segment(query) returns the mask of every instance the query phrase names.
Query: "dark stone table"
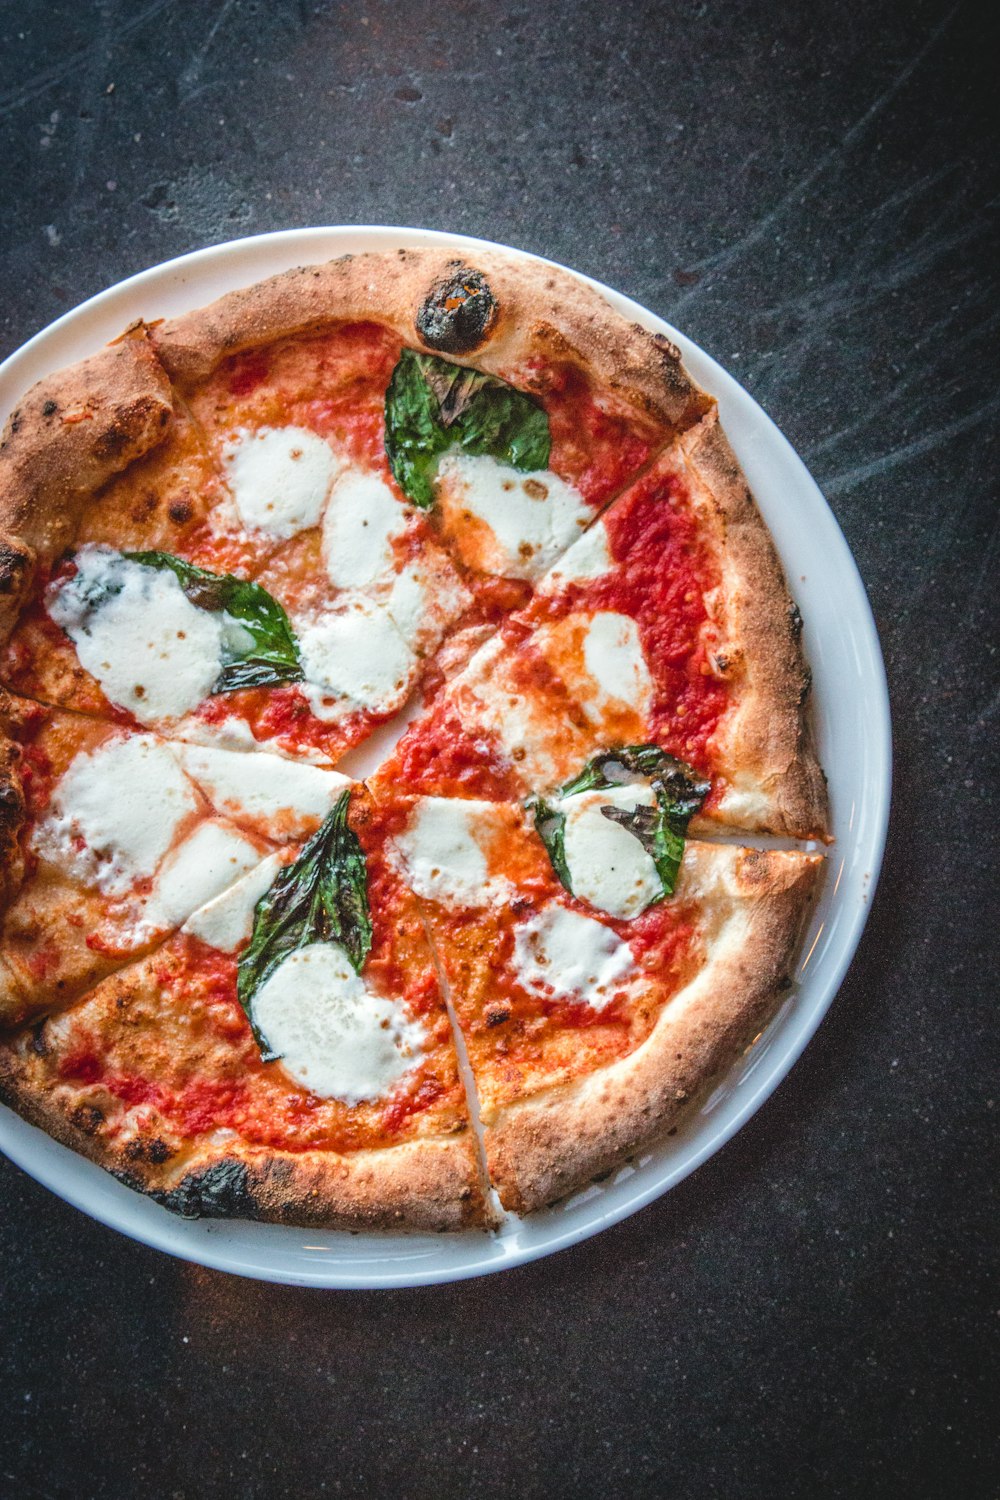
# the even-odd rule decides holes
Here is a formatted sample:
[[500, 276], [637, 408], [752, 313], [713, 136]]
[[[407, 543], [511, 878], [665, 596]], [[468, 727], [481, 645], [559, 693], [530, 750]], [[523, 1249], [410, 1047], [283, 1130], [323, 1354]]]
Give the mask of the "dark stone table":
[[996, 1182], [991, 1108], [997, 986], [995, 800], [997, 721], [997, 308], [989, 214], [997, 201], [995, 7], [878, 1], [575, 2], [199, 0], [9, 0], [0, 7], [2, 353], [90, 294], [140, 268], [213, 241], [307, 223], [412, 223], [484, 235], [557, 258], [621, 288], [683, 328], [739, 377], [782, 427], [825, 489], [857, 558], [882, 631], [896, 720], [896, 803], [882, 882], [856, 962], [824, 1026], [787, 1082], [733, 1142], [668, 1197], [597, 1239], [529, 1268], [448, 1288], [392, 1293], [317, 1293], [250, 1283], [174, 1262], [93, 1223], [5, 1162], [1, 1166], [0, 1492], [4, 1497], [537, 1496], [995, 1496], [999, 1477], [990, 1466], [990, 1233]]

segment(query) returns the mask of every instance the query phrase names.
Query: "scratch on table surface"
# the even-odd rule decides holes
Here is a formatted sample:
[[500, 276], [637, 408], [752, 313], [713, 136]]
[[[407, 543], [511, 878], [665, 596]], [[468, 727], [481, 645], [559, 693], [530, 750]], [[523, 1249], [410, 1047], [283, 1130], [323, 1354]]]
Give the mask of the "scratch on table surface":
[[[79, 50], [52, 67], [37, 73], [14, 89], [0, 96], [0, 118], [43, 94], [50, 88], [106, 51], [107, 43], [102, 35], [88, 46]], [[174, 0], [153, 0], [148, 6], [137, 14], [117, 25], [115, 32], [115, 40], [121, 39], [135, 31], [156, 15], [174, 3]]]
[[[838, 162], [846, 151], [862, 138], [869, 127], [906, 84], [945, 32], [960, 8], [959, 0], [887, 87], [868, 107], [834, 146], [821, 157], [814, 167], [793, 185], [772, 209], [735, 243], [712, 255], [691, 263], [689, 269], [701, 273], [723, 269], [738, 260], [748, 249], [762, 240], [788, 209], [796, 205], [832, 164]], [[671, 318], [676, 322], [676, 314], [711, 286], [711, 278], [705, 278], [671, 304]]]
[[180, 75], [178, 82], [178, 90], [180, 102], [185, 103], [202, 91], [198, 88], [206, 58], [218, 32], [232, 8], [234, 0], [223, 0], [217, 14], [203, 42], [195, 51], [191, 59]]
[[994, 396], [960, 418], [874, 459], [869, 462], [844, 471], [824, 481], [821, 486], [827, 495], [836, 494], [868, 479], [879, 477], [902, 464], [931, 451], [953, 438], [973, 429], [988, 419], [1000, 413], [1000, 397]]

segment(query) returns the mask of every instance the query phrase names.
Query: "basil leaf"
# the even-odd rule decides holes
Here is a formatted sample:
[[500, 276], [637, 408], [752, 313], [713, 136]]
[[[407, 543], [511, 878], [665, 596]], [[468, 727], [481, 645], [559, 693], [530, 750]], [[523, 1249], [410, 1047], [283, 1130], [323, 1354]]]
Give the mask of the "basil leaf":
[[662, 782], [679, 811], [686, 809], [687, 819], [700, 808], [710, 789], [710, 782], [699, 777], [695, 769], [653, 744], [643, 744], [615, 748], [599, 752], [588, 759], [580, 773], [560, 788], [559, 796], [567, 796], [587, 790], [608, 788], [627, 784], [631, 776], [637, 775], [649, 780]]
[[334, 941], [344, 948], [355, 971], [360, 973], [372, 945], [366, 860], [361, 844], [347, 823], [351, 792], [345, 790], [315, 835], [303, 848], [295, 862], [284, 869], [257, 904], [251, 941], [239, 956], [237, 972], [237, 996], [250, 1022], [265, 1062], [278, 1056], [257, 1028], [252, 1015], [252, 999], [266, 980], [290, 954], [312, 943]]
[[535, 828], [545, 847], [554, 870], [564, 887], [572, 894], [571, 878], [565, 854], [565, 815], [536, 795], [526, 800], [525, 807], [532, 815]]
[[684, 850], [687, 818], [675, 818], [671, 803], [666, 798], [662, 784], [654, 783], [654, 792], [658, 801], [654, 807], [642, 805], [630, 810], [608, 806], [600, 808], [604, 817], [624, 827], [636, 837], [653, 860], [662, 888], [660, 899], [673, 895]]
[[190, 602], [197, 607], [212, 613], [225, 613], [250, 636], [250, 644], [226, 642], [227, 657], [212, 691], [217, 693], [303, 679], [298, 643], [285, 610], [261, 585], [226, 574], [217, 574], [165, 552], [142, 551], [122, 554], [127, 560], [149, 567], [173, 572]]
[[548, 467], [550, 449], [548, 417], [536, 401], [499, 378], [459, 366], [438, 357], [405, 349], [394, 371], [385, 398], [385, 448], [393, 474], [405, 494], [422, 509], [430, 508], [434, 499], [433, 485], [440, 456], [455, 444], [472, 455], [490, 455], [525, 472]]
[[[590, 757], [580, 772], [558, 789], [555, 801], [591, 790], [606, 790], [629, 784], [636, 775], [649, 781], [655, 797], [655, 806], [641, 805], [629, 810], [606, 805], [600, 809], [604, 817], [622, 826], [635, 836], [653, 859], [662, 888], [658, 901], [673, 894], [680, 869], [688, 823], [707, 797], [711, 785], [690, 766], [653, 744], [642, 744], [601, 751]], [[555, 872], [565, 888], [572, 894], [572, 885], [565, 850], [565, 814], [556, 806], [535, 795], [526, 801]]]

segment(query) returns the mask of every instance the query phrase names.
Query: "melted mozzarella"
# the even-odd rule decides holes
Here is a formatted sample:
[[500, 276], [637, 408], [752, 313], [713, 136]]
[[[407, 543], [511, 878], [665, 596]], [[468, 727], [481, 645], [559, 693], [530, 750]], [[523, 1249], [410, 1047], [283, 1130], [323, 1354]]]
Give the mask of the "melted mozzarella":
[[72, 637], [81, 665], [97, 679], [109, 700], [129, 709], [142, 724], [180, 716], [195, 707], [211, 692], [220, 671], [227, 641], [227, 617], [198, 609], [187, 598], [173, 572], [142, 566], [105, 547], [85, 546], [76, 555], [77, 574], [49, 590], [48, 613]]
[[556, 903], [551, 903], [529, 921], [519, 926], [515, 935], [514, 958], [518, 979], [525, 989], [543, 996], [554, 994], [557, 998], [583, 1002], [595, 1009], [603, 1009], [622, 987], [633, 966], [631, 950], [612, 930], [596, 920], [582, 915]]
[[223, 822], [209, 821], [204, 823], [164, 861], [143, 914], [143, 926], [155, 929], [169, 929], [177, 926], [193, 912], [245, 875], [260, 859], [259, 848]]
[[416, 894], [430, 900], [468, 906], [485, 905], [505, 898], [509, 884], [501, 877], [489, 877], [486, 847], [498, 831], [495, 806], [487, 802], [433, 797], [424, 797], [417, 800], [406, 829], [395, 841], [405, 864], [409, 883]]
[[333, 487], [323, 521], [323, 554], [328, 576], [337, 588], [360, 589], [393, 569], [393, 541], [405, 534], [408, 513], [377, 474], [351, 471], [341, 475]]
[[270, 888], [283, 866], [279, 854], [270, 855], [228, 889], [194, 911], [181, 929], [220, 951], [231, 953], [243, 948], [249, 941], [252, 933], [255, 908], [259, 900]]
[[[456, 543], [465, 563], [480, 570], [530, 580], [538, 579], [578, 536], [592, 514], [578, 491], [549, 470], [526, 474], [491, 457], [451, 453], [444, 457], [438, 470], [438, 501], [448, 529], [456, 532]], [[469, 517], [480, 524], [469, 527]]]
[[341, 464], [326, 442], [309, 430], [296, 426], [240, 430], [226, 443], [222, 458], [241, 520], [247, 528], [263, 531], [274, 538], [285, 539], [318, 524], [330, 487]]
[[273, 835], [299, 836], [314, 829], [330, 810], [337, 795], [351, 782], [340, 773], [260, 752], [247, 752], [182, 743], [174, 747], [183, 767], [217, 809], [238, 821], [261, 822], [262, 830]]
[[314, 1094], [341, 1099], [350, 1105], [379, 1098], [419, 1062], [425, 1035], [420, 1024], [407, 1018], [400, 1003], [371, 993], [350, 964], [344, 950], [335, 943], [314, 943], [290, 954], [259, 989], [252, 1003], [254, 1021], [291, 1076]]
[[354, 594], [344, 607], [299, 630], [302, 665], [307, 679], [302, 686], [317, 717], [334, 721], [359, 708], [378, 713], [390, 713], [405, 700], [416, 660], [385, 608], [364, 596]]
[[652, 682], [644, 656], [636, 622], [630, 617], [607, 610], [593, 614], [584, 641], [584, 660], [587, 671], [604, 695], [622, 701], [641, 712], [647, 712], [652, 695]]
[[149, 734], [108, 741], [94, 751], [76, 756], [56, 789], [49, 814], [36, 831], [33, 845], [44, 858], [68, 867], [109, 896], [124, 896], [138, 880], [152, 876], [174, 841], [184, 821], [199, 809], [195, 792], [168, 746]]
[[574, 543], [564, 555], [549, 571], [539, 585], [539, 592], [555, 593], [570, 583], [590, 581], [610, 571], [615, 565], [610, 552], [607, 534], [604, 524], [598, 521]]
[[653, 859], [633, 833], [618, 823], [604, 816], [601, 808], [612, 807], [626, 810], [655, 804], [654, 794], [649, 787], [634, 785], [580, 793], [560, 800], [556, 806], [565, 816], [564, 839], [565, 855], [574, 895], [614, 917], [632, 919], [662, 895], [663, 889]]

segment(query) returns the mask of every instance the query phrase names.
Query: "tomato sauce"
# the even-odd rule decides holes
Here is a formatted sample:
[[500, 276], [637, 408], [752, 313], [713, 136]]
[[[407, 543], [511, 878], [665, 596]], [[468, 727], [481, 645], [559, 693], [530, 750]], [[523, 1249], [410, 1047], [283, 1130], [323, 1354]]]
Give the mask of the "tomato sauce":
[[395, 783], [416, 794], [422, 793], [446, 796], [474, 796], [490, 800], [517, 800], [521, 794], [520, 783], [512, 766], [506, 764], [494, 737], [486, 731], [477, 731], [474, 738], [469, 736], [454, 709], [443, 701], [433, 709], [429, 718], [414, 725], [400, 740], [386, 772]]
[[549, 419], [551, 442], [550, 469], [572, 483], [591, 505], [601, 506], [624, 485], [668, 436], [661, 426], [634, 410], [614, 410], [577, 366], [566, 363], [550, 364], [537, 360], [530, 362], [530, 378]]

